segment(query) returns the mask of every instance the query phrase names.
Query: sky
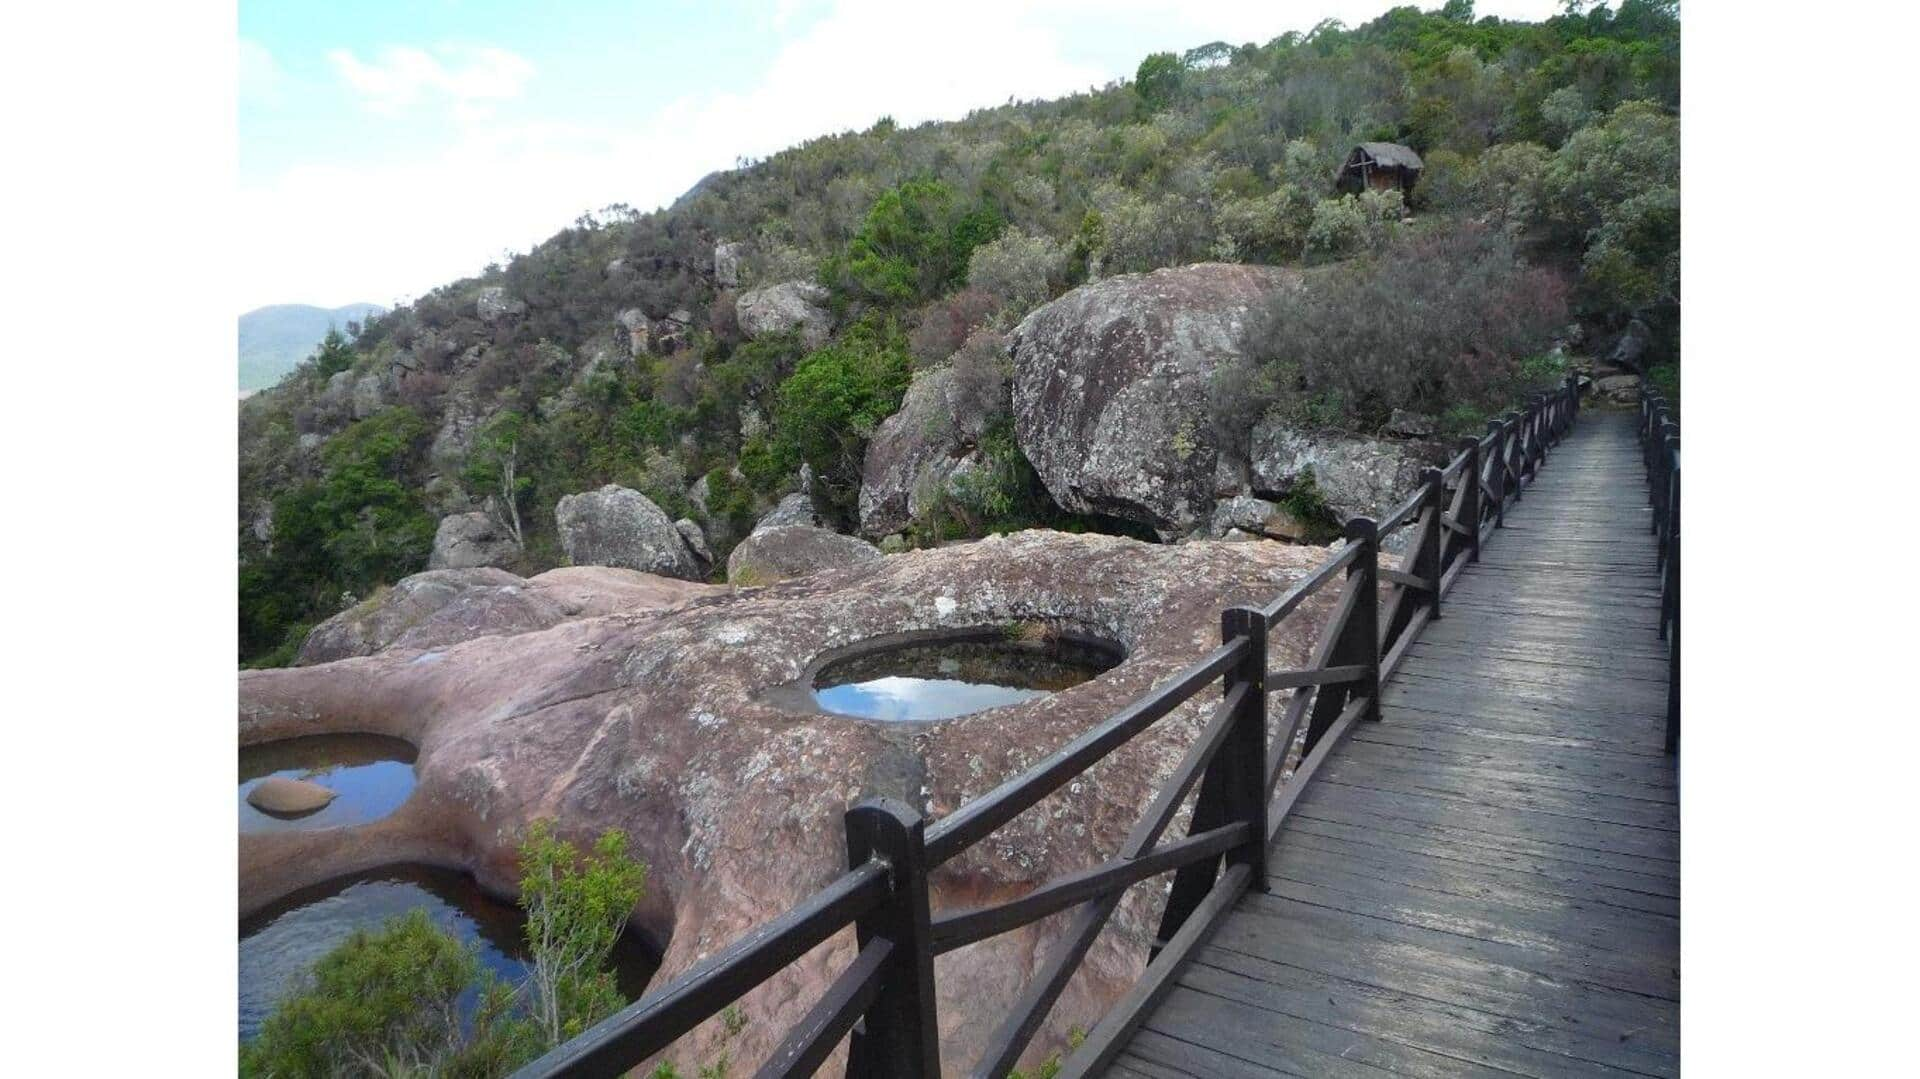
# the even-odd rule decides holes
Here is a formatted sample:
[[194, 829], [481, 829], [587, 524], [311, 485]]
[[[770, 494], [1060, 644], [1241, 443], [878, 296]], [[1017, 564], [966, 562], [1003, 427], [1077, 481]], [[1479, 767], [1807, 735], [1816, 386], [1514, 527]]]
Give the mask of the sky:
[[[644, 211], [669, 203], [704, 175], [824, 134], [865, 128], [886, 114], [905, 126], [1019, 99], [1055, 97], [1131, 76], [1142, 56], [1215, 42], [1261, 42], [1332, 16], [1355, 26], [1392, 6], [1385, 0], [1068, 0], [1053, 3], [983, 0], [937, 5], [899, 0], [576, 0], [547, 4], [485, 0], [242, 0], [239, 11], [238, 311], [274, 303], [394, 305], [531, 247], [588, 211], [621, 202]], [[1558, 10], [1559, 0], [1478, 0], [1477, 13], [1539, 20]]]

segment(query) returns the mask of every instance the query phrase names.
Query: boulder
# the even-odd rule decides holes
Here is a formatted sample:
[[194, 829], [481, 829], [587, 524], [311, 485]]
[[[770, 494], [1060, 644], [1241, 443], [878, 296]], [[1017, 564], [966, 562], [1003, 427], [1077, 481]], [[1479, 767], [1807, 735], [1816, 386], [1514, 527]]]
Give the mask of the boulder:
[[502, 527], [492, 514], [484, 511], [475, 511], [445, 516], [439, 522], [429, 560], [429, 569], [464, 569], [502, 565], [517, 560], [522, 553], [521, 546], [506, 528]]
[[1617, 336], [1605, 357], [1605, 362], [1617, 367], [1640, 371], [1644, 369], [1645, 356], [1652, 344], [1652, 333], [1640, 319], [1633, 319], [1623, 331]]
[[691, 551], [702, 565], [709, 567], [713, 564], [713, 556], [704, 534], [699, 525], [691, 519], [683, 517], [675, 521], [674, 525]]
[[1632, 403], [1637, 402], [1642, 379], [1639, 375], [1629, 374], [1604, 376], [1593, 381], [1592, 388], [1596, 394], [1606, 397], [1616, 403]]
[[351, 400], [352, 413], [355, 419], [363, 419], [374, 414], [382, 407], [384, 400], [382, 381], [378, 375], [369, 374], [355, 380], [352, 387]]
[[810, 495], [803, 491], [790, 494], [782, 498], [778, 504], [755, 524], [754, 533], [773, 528], [798, 525], [825, 528], [826, 523], [815, 507]]
[[630, 308], [620, 311], [615, 317], [615, 321], [628, 344], [630, 356], [636, 358], [648, 352], [651, 344], [651, 324], [644, 311], [638, 308]]
[[723, 590], [718, 587], [609, 567], [566, 567], [525, 579], [496, 568], [434, 570], [412, 575], [313, 628], [295, 660], [301, 666], [385, 652], [390, 649], [423, 650], [442, 648], [479, 637], [515, 634], [545, 629], [571, 619], [615, 613], [663, 609]]
[[256, 808], [269, 813], [288, 816], [303, 815], [322, 809], [337, 797], [335, 791], [312, 781], [275, 775], [264, 779], [248, 792], [247, 801]]
[[714, 284], [719, 288], [734, 288], [740, 283], [740, 274], [741, 262], [747, 252], [747, 245], [743, 242], [718, 242], [714, 249]]
[[1278, 497], [1289, 493], [1310, 474], [1318, 495], [1339, 522], [1358, 515], [1378, 519], [1401, 503], [1418, 484], [1423, 469], [1443, 462], [1444, 451], [1430, 444], [1376, 440], [1335, 433], [1321, 433], [1297, 429], [1279, 421], [1267, 420], [1254, 427], [1249, 448], [1251, 479], [1255, 494]]
[[1284, 507], [1276, 503], [1248, 495], [1239, 495], [1216, 503], [1210, 525], [1210, 535], [1220, 538], [1234, 538], [1231, 534], [1236, 532], [1295, 542], [1305, 541], [1310, 533], [1309, 523], [1300, 520]]
[[877, 561], [884, 557], [878, 549], [862, 540], [810, 525], [792, 524], [758, 529], [733, 549], [727, 563], [728, 582], [738, 585], [763, 585], [790, 578]]
[[736, 316], [741, 332], [748, 338], [797, 330], [807, 348], [817, 348], [824, 343], [832, 327], [832, 317], [826, 306], [828, 292], [816, 283], [794, 280], [740, 293], [736, 301]]
[[1108, 278], [1076, 289], [1030, 313], [1012, 332], [1013, 403], [1017, 441], [1057, 504], [1071, 511], [1105, 514], [1148, 524], [1165, 535], [1184, 534], [1207, 520], [1213, 504], [1218, 446], [1209, 398], [1214, 371], [1240, 356], [1247, 318], [1302, 280], [1298, 271], [1249, 265], [1204, 264]]
[[1395, 407], [1391, 413], [1388, 421], [1383, 430], [1390, 435], [1406, 438], [1431, 438], [1438, 432], [1438, 423], [1434, 417]]
[[621, 567], [685, 579], [698, 579], [701, 575], [695, 556], [671, 521], [652, 501], [636, 491], [609, 483], [598, 490], [565, 496], [559, 501], [554, 514], [562, 547], [572, 564]]
[[[304, 735], [356, 731], [392, 735], [419, 747], [414, 794], [391, 815], [367, 827], [239, 836], [238, 912], [245, 917], [301, 888], [400, 859], [468, 871], [487, 890], [512, 895], [520, 870], [513, 846], [533, 819], [552, 818], [575, 843], [619, 827], [649, 867], [648, 891], [631, 924], [665, 949], [655, 986], [665, 984], [831, 882], [846, 866], [842, 814], [866, 796], [898, 797], [935, 820], [948, 816], [1183, 670], [1217, 642], [1221, 607], [1270, 601], [1319, 564], [1327, 552], [1272, 543], [1154, 545], [1112, 536], [1034, 531], [884, 559], [834, 575], [721, 594], [666, 611], [576, 619], [542, 631], [477, 639], [425, 656], [392, 652], [320, 666], [239, 673], [238, 740], [243, 744]], [[915, 729], [822, 713], [772, 690], [802, 683], [818, 657], [851, 644], [897, 634], [1032, 621], [1120, 643], [1128, 659], [1098, 678], [1044, 697]], [[998, 903], [1109, 858], [1210, 717], [1219, 695], [1202, 694], [1111, 752], [1093, 773], [959, 854], [934, 876], [932, 902], [938, 911]], [[1051, 917], [940, 958], [941, 1061], [947, 1075], [964, 1074], [1072, 919]], [[1023, 1069], [1065, 1047], [1070, 1027], [1090, 1030], [1143, 971], [1165, 896], [1159, 885], [1130, 889], [1038, 1032]], [[856, 946], [851, 931], [838, 934], [739, 1002], [745, 1024], [726, 1046], [738, 1074], [751, 1074], [846, 966]], [[1337, 581], [1271, 631], [1268, 661], [1276, 669], [1303, 667], [1341, 587]], [[694, 1029], [673, 1050], [678, 1061], [715, 1059], [722, 1023]]]
[[858, 502], [859, 531], [872, 539], [899, 531], [926, 514], [926, 501], [947, 488], [956, 473], [979, 461], [976, 447], [988, 420], [981, 395], [969, 392], [951, 364], [915, 374], [898, 411], [881, 423], [867, 445]]
[[503, 286], [489, 286], [481, 288], [475, 298], [476, 312], [481, 321], [495, 323], [524, 314], [527, 309], [525, 302], [510, 295]]

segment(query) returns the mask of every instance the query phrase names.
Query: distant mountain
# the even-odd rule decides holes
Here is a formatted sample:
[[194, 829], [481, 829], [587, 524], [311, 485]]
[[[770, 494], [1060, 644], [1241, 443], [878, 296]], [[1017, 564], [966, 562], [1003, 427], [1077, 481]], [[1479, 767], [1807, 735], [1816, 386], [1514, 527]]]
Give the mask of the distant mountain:
[[311, 354], [331, 327], [345, 328], [348, 321], [360, 321], [371, 315], [385, 313], [385, 308], [375, 304], [359, 303], [331, 309], [299, 304], [270, 305], [242, 314], [238, 321], [238, 360], [239, 390], [249, 392], [270, 387], [302, 360]]

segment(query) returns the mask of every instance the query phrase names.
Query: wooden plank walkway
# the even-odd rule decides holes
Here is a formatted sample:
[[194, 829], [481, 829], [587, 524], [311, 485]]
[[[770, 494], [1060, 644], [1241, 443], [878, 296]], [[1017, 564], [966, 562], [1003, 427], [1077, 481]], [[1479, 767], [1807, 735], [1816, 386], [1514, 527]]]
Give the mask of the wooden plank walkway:
[[1667, 658], [1657, 632], [1659, 581], [1641, 460], [1630, 416], [1586, 412], [1461, 579], [1383, 694], [1383, 723], [1359, 725], [1309, 785], [1274, 845], [1268, 893], [1243, 896], [1107, 1073], [1131, 1079], [1199, 1077], [1675, 1075], [1679, 1068], [1679, 829], [1677, 762], [1663, 752]]

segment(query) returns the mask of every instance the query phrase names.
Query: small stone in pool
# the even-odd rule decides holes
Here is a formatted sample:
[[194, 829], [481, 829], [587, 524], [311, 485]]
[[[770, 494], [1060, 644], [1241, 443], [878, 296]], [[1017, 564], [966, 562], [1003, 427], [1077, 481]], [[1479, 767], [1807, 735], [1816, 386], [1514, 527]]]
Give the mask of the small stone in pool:
[[278, 814], [304, 814], [317, 811], [330, 803], [337, 796], [333, 790], [314, 782], [282, 776], [270, 776], [259, 783], [247, 795], [248, 803], [263, 811]]

